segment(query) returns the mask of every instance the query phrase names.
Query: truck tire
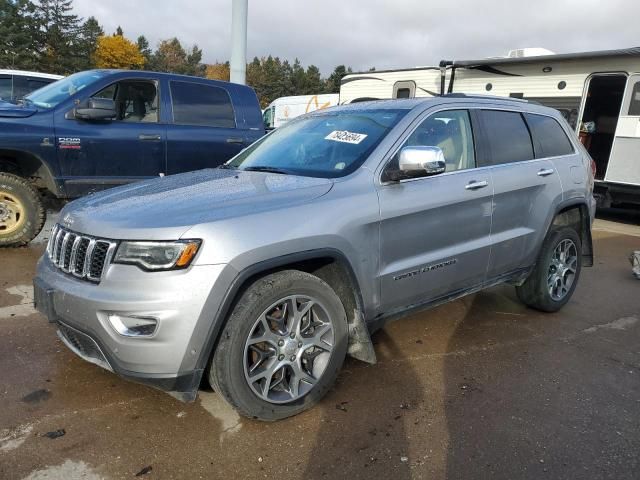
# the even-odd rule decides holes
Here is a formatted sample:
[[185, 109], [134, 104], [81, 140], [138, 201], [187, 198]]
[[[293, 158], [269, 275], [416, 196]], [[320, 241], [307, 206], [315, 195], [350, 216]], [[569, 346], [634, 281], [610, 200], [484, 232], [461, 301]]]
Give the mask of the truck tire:
[[26, 180], [16, 175], [0, 172], [0, 247], [20, 246], [28, 243], [41, 232], [45, 220], [45, 211], [38, 191]]
[[313, 275], [295, 270], [287, 270], [268, 275], [254, 282], [241, 296], [231, 312], [211, 361], [209, 379], [212, 388], [220, 394], [242, 415], [265, 421], [272, 421], [295, 415], [310, 408], [320, 400], [334, 383], [347, 351], [348, 337], [346, 314], [340, 299], [328, 284]]
[[530, 275], [523, 285], [516, 287], [517, 296], [523, 303], [532, 308], [546, 312], [556, 312], [568, 302], [576, 287], [581, 271], [582, 255], [580, 238], [573, 228], [564, 227], [551, 230], [544, 242], [535, 267]]

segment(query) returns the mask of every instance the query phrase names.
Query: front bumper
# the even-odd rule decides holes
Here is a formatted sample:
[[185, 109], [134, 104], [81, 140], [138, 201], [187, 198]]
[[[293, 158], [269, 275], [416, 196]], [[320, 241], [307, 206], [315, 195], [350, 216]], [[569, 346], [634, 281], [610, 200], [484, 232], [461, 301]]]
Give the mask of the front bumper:
[[[75, 278], [58, 270], [45, 255], [38, 263], [34, 286], [34, 296], [36, 307], [57, 325], [60, 338], [75, 353], [84, 359], [132, 380], [171, 392], [183, 400], [193, 400], [204, 368], [197, 362], [206, 344], [205, 339], [195, 334], [206, 328], [201, 322], [213, 321], [213, 317], [202, 310], [211, 300], [211, 294], [225, 265], [209, 265], [193, 266], [185, 270], [161, 272], [145, 272], [134, 266], [111, 264], [99, 285]], [[158, 322], [155, 332], [149, 337], [129, 337], [120, 335], [108, 319], [109, 314], [130, 315], [155, 318]]]

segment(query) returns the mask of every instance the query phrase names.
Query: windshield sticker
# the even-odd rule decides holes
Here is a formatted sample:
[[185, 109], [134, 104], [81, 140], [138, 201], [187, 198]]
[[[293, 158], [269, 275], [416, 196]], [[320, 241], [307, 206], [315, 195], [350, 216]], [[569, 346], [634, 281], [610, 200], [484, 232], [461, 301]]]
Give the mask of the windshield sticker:
[[359, 144], [369, 135], [365, 134], [357, 133], [347, 131], [343, 131], [335, 130], [325, 137], [326, 140], [330, 140], [340, 142], [354, 144]]

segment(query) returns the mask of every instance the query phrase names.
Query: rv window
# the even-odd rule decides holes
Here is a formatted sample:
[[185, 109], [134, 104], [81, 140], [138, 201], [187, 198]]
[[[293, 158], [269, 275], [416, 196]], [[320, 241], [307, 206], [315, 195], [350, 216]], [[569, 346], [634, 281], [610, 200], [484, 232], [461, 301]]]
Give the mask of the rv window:
[[416, 85], [414, 81], [410, 80], [408, 81], [399, 81], [395, 82], [393, 89], [393, 98], [413, 98], [415, 95]]
[[640, 81], [635, 83], [633, 89], [629, 108], [628, 115], [633, 116], [640, 116]]
[[574, 150], [571, 143], [566, 134], [558, 122], [553, 118], [540, 115], [526, 113], [525, 117], [533, 138], [536, 158], [560, 156], [573, 154]]
[[530, 160], [534, 158], [533, 148], [530, 135], [526, 125], [520, 113], [514, 112], [491, 110], [481, 110], [479, 114], [485, 129], [488, 146], [487, 158], [478, 158], [479, 166], [495, 165]]

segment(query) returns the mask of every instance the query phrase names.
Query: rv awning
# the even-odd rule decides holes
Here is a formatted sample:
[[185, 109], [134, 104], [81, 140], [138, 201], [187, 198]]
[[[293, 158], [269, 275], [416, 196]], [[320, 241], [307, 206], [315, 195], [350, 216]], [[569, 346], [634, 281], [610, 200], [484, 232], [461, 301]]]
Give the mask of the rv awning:
[[588, 59], [592, 59], [606, 57], [615, 57], [636, 56], [640, 57], [640, 47], [634, 47], [625, 49], [607, 50], [548, 55], [524, 57], [507, 57], [491, 58], [476, 60], [457, 60], [453, 61], [443, 60], [440, 62], [440, 66], [451, 66], [463, 68], [471, 68], [490, 65], [521, 64], [526, 63], [533, 63], [554, 62], [567, 60]]

